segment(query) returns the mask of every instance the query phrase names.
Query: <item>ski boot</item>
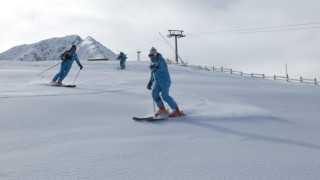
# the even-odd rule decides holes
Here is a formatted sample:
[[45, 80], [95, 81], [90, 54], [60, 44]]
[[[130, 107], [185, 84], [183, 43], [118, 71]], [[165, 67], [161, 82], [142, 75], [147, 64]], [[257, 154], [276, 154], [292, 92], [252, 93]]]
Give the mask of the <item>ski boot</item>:
[[162, 106], [160, 106], [158, 111], [157, 112], [156, 114], [155, 112], [155, 116], [159, 116], [160, 115], [168, 112], [163, 104]]
[[180, 111], [178, 107], [177, 106], [169, 116], [172, 117], [182, 116], [183, 115], [183, 111]]
[[60, 81], [59, 81], [55, 84], [58, 86], [63, 86], [62, 82]]
[[52, 86], [56, 85], [56, 81], [52, 80], [50, 83], [50, 85], [54, 85]]

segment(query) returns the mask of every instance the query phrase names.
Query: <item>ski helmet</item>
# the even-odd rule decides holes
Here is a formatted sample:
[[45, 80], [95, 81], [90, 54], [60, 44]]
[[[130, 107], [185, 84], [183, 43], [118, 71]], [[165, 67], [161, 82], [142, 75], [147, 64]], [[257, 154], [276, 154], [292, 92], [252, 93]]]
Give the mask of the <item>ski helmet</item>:
[[152, 57], [157, 55], [157, 50], [153, 47], [152, 47], [149, 54], [149, 57]]

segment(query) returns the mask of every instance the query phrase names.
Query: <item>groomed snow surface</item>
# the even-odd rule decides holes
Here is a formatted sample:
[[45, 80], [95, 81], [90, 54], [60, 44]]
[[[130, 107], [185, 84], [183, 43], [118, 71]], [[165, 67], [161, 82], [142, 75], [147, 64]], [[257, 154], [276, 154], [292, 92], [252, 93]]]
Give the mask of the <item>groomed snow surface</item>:
[[[147, 62], [127, 62], [127, 70], [116, 70], [120, 62], [92, 62], [82, 61], [84, 68], [76, 79], [77, 88], [53, 87], [47, 85], [59, 70], [58, 66], [39, 76], [35, 75], [60, 62], [56, 61], [27, 62], [23, 61], [0, 61], [0, 179], [8, 180], [27, 179], [33, 180], [38, 179], [129, 179], [148, 180], [152, 179], [175, 180], [214, 179], [255, 180], [259, 179], [286, 180], [313, 180], [320, 179], [320, 86], [281, 82], [201, 70], [175, 65], [169, 65], [172, 82], [170, 93], [187, 116], [155, 122], [137, 122], [132, 120], [132, 116], [148, 116], [153, 114], [153, 103], [150, 92], [146, 88], [150, 74]], [[71, 71], [65, 80], [64, 84], [72, 84], [79, 70], [75, 62]]]

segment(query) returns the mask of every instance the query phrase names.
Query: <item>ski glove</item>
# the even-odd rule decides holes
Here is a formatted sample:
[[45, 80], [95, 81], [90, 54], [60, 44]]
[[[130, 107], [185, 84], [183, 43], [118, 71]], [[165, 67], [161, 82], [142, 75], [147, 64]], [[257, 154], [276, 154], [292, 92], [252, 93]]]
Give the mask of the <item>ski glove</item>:
[[149, 82], [147, 86], [148, 91], [149, 90], [152, 90], [152, 82]]
[[158, 69], [159, 67], [153, 64], [151, 66], [150, 64], [150, 68], [149, 66], [150, 70], [154, 70], [154, 71]]
[[79, 66], [81, 71], [83, 68], [83, 66], [80, 64]]

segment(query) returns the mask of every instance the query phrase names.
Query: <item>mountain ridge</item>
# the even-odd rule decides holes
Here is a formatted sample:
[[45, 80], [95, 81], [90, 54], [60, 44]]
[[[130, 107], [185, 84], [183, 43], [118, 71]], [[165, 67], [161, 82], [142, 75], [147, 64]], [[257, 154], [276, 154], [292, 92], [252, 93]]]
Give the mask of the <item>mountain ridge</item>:
[[69, 35], [64, 37], [56, 37], [48, 39], [42, 40], [38, 42], [30, 44], [26, 44], [15, 46], [0, 54], [0, 60], [10, 60], [33, 61], [57, 60], [61, 54], [70, 49], [71, 45], [76, 45], [77, 49], [78, 59], [90, 59], [101, 58], [106, 59], [115, 60], [117, 55], [109, 49], [93, 38], [89, 36], [83, 39], [78, 35]]

